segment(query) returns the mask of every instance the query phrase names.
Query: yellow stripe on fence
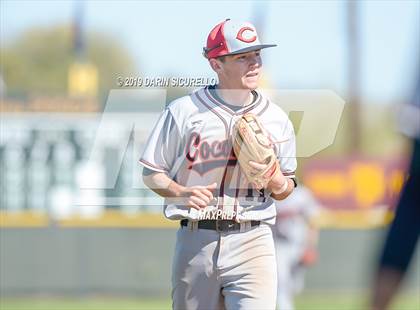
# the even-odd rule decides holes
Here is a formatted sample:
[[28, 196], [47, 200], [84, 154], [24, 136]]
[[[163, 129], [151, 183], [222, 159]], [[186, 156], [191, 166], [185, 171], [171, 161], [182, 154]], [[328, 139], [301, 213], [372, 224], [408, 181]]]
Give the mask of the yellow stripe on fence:
[[108, 210], [98, 217], [92, 218], [74, 217], [57, 221], [57, 224], [62, 227], [86, 227], [121, 228], [174, 228], [179, 227], [179, 222], [166, 219], [162, 214], [146, 213], [142, 213], [126, 214], [120, 211]]
[[47, 214], [38, 212], [28, 211], [21, 211], [17, 212], [13, 211], [2, 211], [0, 214], [0, 228], [5, 228], [24, 227], [28, 228], [35, 227], [47, 227], [49, 224], [49, 218]]
[[389, 210], [370, 209], [372, 210], [322, 210], [319, 215], [315, 221], [317, 225], [321, 228], [342, 229], [369, 229], [382, 227], [388, 225], [392, 221], [394, 217], [394, 213]]

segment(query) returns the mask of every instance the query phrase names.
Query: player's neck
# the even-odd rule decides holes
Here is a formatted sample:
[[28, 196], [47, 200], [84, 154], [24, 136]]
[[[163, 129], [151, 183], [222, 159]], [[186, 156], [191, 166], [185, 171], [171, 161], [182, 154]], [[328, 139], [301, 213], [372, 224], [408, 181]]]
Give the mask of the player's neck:
[[226, 88], [219, 84], [215, 88], [216, 91], [218, 95], [222, 100], [228, 104], [238, 106], [245, 106], [251, 103], [253, 98], [252, 93], [251, 95], [251, 90], [247, 89], [232, 89]]

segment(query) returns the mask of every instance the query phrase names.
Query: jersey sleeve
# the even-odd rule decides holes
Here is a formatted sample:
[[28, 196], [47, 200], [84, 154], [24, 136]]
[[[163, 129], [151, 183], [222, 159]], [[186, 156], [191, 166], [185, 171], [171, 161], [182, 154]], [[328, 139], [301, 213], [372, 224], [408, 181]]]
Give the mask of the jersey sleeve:
[[286, 177], [293, 178], [295, 177], [295, 172], [297, 167], [296, 154], [296, 140], [293, 126], [290, 120], [288, 120], [284, 130], [284, 134], [283, 135], [285, 142], [280, 143], [277, 156], [278, 156], [281, 171]]
[[178, 156], [180, 148], [180, 137], [181, 137], [179, 129], [173, 116], [167, 107], [161, 114], [148, 139], [145, 145], [145, 148], [139, 161], [144, 166], [154, 171], [168, 173]]

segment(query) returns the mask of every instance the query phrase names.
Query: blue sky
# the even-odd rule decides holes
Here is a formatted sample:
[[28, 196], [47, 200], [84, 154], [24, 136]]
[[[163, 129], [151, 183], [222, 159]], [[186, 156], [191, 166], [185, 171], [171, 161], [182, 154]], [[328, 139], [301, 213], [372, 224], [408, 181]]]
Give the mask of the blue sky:
[[[342, 1], [274, 1], [270, 2], [238, 1], [98, 1], [85, 2], [85, 29], [109, 33], [118, 38], [122, 45], [129, 49], [136, 61], [139, 75], [151, 77], [170, 75], [174, 76], [205, 77], [214, 76], [201, 53], [207, 34], [214, 25], [225, 18], [255, 20], [255, 16], [260, 14], [263, 32], [263, 41], [278, 44], [278, 47], [262, 52], [265, 70], [273, 87], [302, 89], [309, 88], [330, 88], [345, 97], [347, 76], [346, 11], [347, 3]], [[363, 98], [367, 101], [389, 101], [407, 98], [415, 76], [415, 60], [419, 54], [420, 1], [369, 1], [359, 2], [360, 13], [361, 81]], [[74, 1], [7, 1], [1, 0], [1, 27], [0, 31], [2, 43], [10, 41], [29, 28], [37, 26], [47, 26], [71, 22], [74, 9]]]

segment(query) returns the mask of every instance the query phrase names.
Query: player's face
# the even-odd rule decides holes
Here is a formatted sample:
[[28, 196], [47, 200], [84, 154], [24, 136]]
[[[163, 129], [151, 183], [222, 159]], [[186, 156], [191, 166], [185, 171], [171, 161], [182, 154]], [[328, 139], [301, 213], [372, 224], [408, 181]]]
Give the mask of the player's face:
[[220, 69], [215, 71], [218, 73], [220, 82], [225, 88], [236, 89], [244, 89], [253, 90], [257, 88], [261, 70], [262, 62], [259, 49], [258, 51], [254, 51], [235, 55], [225, 56], [225, 61], [218, 61], [220, 65]]

